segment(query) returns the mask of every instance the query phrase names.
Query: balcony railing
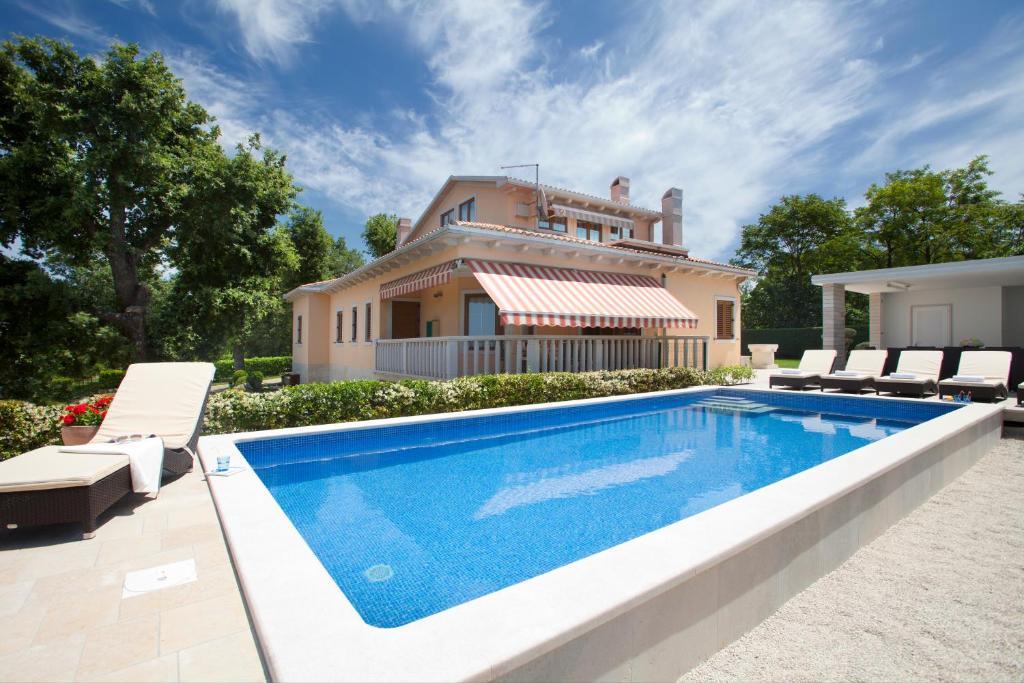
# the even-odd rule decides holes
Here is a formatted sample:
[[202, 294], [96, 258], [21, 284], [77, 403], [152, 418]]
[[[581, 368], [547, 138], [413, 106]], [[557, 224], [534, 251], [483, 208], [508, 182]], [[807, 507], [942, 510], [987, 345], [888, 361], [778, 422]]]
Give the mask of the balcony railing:
[[527, 372], [577, 372], [642, 368], [684, 367], [707, 368], [708, 336], [631, 337], [625, 336], [482, 336], [478, 337], [448, 337], [377, 340], [375, 344], [375, 371], [380, 374], [412, 378], [443, 379], [482, 374], [515, 374]]

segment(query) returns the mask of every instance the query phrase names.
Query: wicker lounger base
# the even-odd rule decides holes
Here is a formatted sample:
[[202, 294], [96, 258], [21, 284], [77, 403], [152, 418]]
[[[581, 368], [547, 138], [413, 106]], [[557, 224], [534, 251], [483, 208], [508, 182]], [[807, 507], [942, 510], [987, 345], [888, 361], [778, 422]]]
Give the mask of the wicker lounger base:
[[972, 400], [992, 401], [997, 400], [1002, 400], [1008, 398], [1008, 392], [1005, 386], [1001, 384], [995, 385], [987, 385], [941, 382], [938, 389], [940, 397], [948, 395], [955, 396], [961, 392], [965, 394], [970, 393]]
[[165, 449], [163, 467], [164, 471], [172, 475], [181, 475], [193, 470], [193, 458], [190, 452], [184, 449], [180, 450], [175, 450]]
[[821, 390], [830, 389], [837, 389], [841, 392], [846, 393], [859, 393], [866, 389], [874, 389], [874, 377], [829, 377], [823, 376], [820, 381]]
[[932, 380], [922, 381], [898, 380], [879, 379], [875, 381], [874, 386], [876, 393], [886, 392], [901, 395], [915, 396], [923, 398], [926, 394], [935, 394], [937, 391], [936, 383]]
[[785, 375], [771, 375], [769, 378], [769, 387], [773, 388], [777, 386], [803, 390], [811, 386], [817, 386], [820, 379], [820, 375], [801, 376], [793, 375], [789, 376]]
[[85, 538], [91, 538], [95, 531], [98, 517], [122, 498], [133, 491], [130, 468], [126, 466], [87, 486], [27, 491], [16, 491], [0, 493], [0, 520], [4, 525], [32, 526], [65, 523], [82, 523]]

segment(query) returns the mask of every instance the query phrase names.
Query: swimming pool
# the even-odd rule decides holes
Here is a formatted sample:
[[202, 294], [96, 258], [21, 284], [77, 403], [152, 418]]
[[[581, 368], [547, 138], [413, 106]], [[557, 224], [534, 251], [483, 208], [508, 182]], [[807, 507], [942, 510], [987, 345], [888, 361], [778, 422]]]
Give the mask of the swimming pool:
[[399, 626], [538, 575], [708, 509], [954, 409], [951, 405], [927, 404], [905, 407], [895, 416], [890, 402], [858, 403], [830, 397], [796, 408], [782, 396], [753, 396], [736, 390], [708, 394], [667, 396], [634, 401], [401, 427], [241, 442], [238, 447], [321, 562], [367, 623], [379, 627]]
[[[966, 469], [998, 440], [1002, 423], [1000, 407], [775, 391], [699, 387], [649, 394], [201, 438], [198, 455], [207, 469], [225, 454], [243, 468], [237, 475], [207, 479], [268, 670], [273, 680], [672, 680], [761, 621], [792, 596], [839, 564]], [[798, 438], [805, 446], [787, 450]]]

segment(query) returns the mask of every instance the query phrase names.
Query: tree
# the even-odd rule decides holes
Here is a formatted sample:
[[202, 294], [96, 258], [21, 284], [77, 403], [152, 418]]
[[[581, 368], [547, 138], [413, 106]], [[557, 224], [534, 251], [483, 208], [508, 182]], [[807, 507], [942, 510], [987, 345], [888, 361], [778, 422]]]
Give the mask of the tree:
[[0, 161], [0, 242], [10, 246], [17, 237], [28, 256], [55, 258], [72, 265], [82, 265], [102, 254], [111, 272], [115, 305], [95, 313], [114, 326], [131, 342], [135, 359], [147, 359], [149, 352], [145, 321], [151, 294], [146, 284], [161, 263], [164, 245], [176, 238], [187, 196], [203, 166], [216, 158], [218, 129], [209, 127], [210, 117], [201, 107], [188, 101], [183, 87], [156, 52], [140, 57], [137, 45], [113, 45], [101, 61], [77, 55], [69, 44], [48, 39], [5, 41], [0, 57]]
[[755, 287], [747, 291], [744, 298], [744, 322], [751, 327], [807, 327], [821, 324], [820, 289], [811, 284], [810, 275], [849, 269], [857, 261], [855, 239], [851, 220], [843, 199], [837, 198], [827, 200], [815, 194], [785, 196], [754, 224], [743, 226], [740, 247], [732, 260], [734, 264], [758, 270], [761, 274]]
[[999, 199], [999, 193], [988, 186], [987, 177], [992, 175], [986, 156], [978, 156], [962, 168], [934, 172], [928, 166], [908, 171], [900, 170], [887, 174], [884, 185], [873, 184], [864, 195], [868, 203], [854, 213], [865, 251], [873, 255], [876, 267], [893, 267], [995, 257], [1013, 254], [1019, 226], [1015, 206]]
[[396, 245], [396, 235], [398, 218], [394, 215], [379, 213], [367, 218], [362, 236], [364, 242], [370, 254], [375, 258], [379, 258], [394, 250]]
[[321, 212], [307, 207], [299, 206], [292, 210], [286, 229], [298, 257], [298, 267], [287, 276], [284, 288], [288, 290], [303, 284], [330, 279], [347, 273], [363, 265], [364, 261], [362, 256], [358, 251], [349, 249], [343, 237], [333, 240], [324, 226]]

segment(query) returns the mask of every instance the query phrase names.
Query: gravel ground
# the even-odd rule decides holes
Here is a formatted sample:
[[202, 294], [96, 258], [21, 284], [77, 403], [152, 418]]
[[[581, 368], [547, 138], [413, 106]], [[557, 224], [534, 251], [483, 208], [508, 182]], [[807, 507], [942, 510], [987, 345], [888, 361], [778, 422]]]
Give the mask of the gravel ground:
[[786, 603], [781, 609], [749, 633], [682, 677], [679, 681], [770, 680], [803, 681], [1024, 680], [1024, 430], [1008, 430], [1003, 440], [971, 469], [838, 568]]

